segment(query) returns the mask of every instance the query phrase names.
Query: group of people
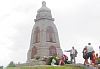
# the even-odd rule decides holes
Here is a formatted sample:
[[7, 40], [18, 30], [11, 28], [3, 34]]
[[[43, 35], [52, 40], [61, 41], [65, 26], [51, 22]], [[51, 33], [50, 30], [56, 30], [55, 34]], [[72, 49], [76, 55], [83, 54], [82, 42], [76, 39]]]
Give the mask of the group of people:
[[[82, 50], [84, 61], [84, 65], [91, 65], [89, 64], [93, 65], [97, 65], [98, 64], [98, 60], [99, 56], [98, 58], [98, 53], [95, 54], [95, 52], [92, 46], [91, 47], [91, 43], [88, 43], [88, 45], [84, 47], [83, 52]], [[77, 57], [78, 52], [77, 51], [74, 47], [74, 45], [71, 50], [67, 50], [67, 51], [65, 49], [65, 53], [66, 52], [70, 52], [70, 63], [68, 61], [68, 57], [65, 55], [63, 55], [59, 61], [58, 65], [59, 64], [60, 65], [69, 64], [75, 64], [76, 62], [75, 57]], [[53, 62], [55, 62], [53, 58], [52, 61]], [[88, 61], [90, 58], [90, 62]], [[51, 64], [52, 64], [52, 63], [51, 62]]]
[[[76, 62], [75, 57], [77, 57], [77, 53], [78, 53], [76, 49], [74, 47], [73, 45], [72, 49], [67, 51], [65, 49], [65, 52], [70, 52], [70, 57], [71, 59], [69, 63], [68, 58], [67, 56], [63, 54], [61, 58], [60, 58], [57, 64], [58, 64], [59, 65], [70, 64], [74, 63], [75, 65]], [[56, 64], [57, 61], [54, 59], [52, 59], [51, 65], [52, 65]]]
[[[83, 57], [85, 60], [84, 61], [84, 65], [90, 65], [88, 64], [94, 65], [94, 66], [98, 64], [98, 60], [99, 56], [98, 58], [98, 53], [95, 54], [95, 50], [94, 52], [92, 45], [91, 47], [91, 43], [88, 43], [88, 46], [85, 46], [84, 50], [83, 48]], [[90, 64], [88, 60], [88, 59], [90, 59]]]

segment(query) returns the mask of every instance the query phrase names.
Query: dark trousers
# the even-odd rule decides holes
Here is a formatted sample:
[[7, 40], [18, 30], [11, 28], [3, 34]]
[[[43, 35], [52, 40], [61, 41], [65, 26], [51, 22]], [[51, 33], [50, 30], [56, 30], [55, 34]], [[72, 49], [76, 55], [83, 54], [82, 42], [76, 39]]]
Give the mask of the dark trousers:
[[[76, 64], [75, 63], [76, 63], [75, 57], [75, 54], [70, 54], [71, 62], [72, 63]], [[74, 62], [73, 61], [74, 59]]]

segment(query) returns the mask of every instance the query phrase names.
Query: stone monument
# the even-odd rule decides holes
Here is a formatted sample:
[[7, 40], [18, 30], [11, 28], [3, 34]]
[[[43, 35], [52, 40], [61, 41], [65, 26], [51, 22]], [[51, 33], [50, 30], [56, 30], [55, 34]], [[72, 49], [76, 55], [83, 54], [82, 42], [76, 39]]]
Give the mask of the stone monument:
[[63, 53], [62, 52], [61, 48], [60, 47], [59, 39], [57, 29], [54, 23], [52, 22], [54, 22], [54, 18], [52, 18], [51, 11], [50, 9], [46, 7], [46, 2], [44, 1], [42, 2], [42, 6], [37, 12], [36, 19], [34, 19], [35, 23], [34, 27], [33, 27], [31, 36], [30, 47], [27, 54], [27, 62], [31, 62], [32, 61], [38, 57], [39, 58], [47, 57], [56, 55], [60, 57], [61, 57]]

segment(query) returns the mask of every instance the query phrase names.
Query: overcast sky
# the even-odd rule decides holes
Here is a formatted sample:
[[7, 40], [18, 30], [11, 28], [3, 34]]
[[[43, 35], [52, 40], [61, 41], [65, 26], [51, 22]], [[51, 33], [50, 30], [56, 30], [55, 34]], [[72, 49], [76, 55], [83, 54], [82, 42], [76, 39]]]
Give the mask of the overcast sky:
[[[76, 58], [78, 63], [82, 63], [83, 61], [82, 54], [82, 50], [85, 45], [87, 45], [88, 42], [91, 42], [93, 47], [96, 52], [100, 52], [98, 48], [100, 44], [100, 6], [100, 0], [45, 0], [47, 4], [47, 7], [51, 9], [52, 15], [55, 20], [54, 22], [58, 30], [59, 35], [60, 43], [62, 50], [67, 50], [71, 49], [72, 45], [73, 47], [74, 45], [78, 52], [78, 57]], [[14, 61], [16, 63], [18, 62], [25, 63], [27, 58], [27, 52], [29, 48], [30, 44], [31, 32], [34, 24], [34, 20], [36, 16], [37, 12], [37, 11], [41, 6], [42, 0], [0, 0], [0, 65], [7, 66], [10, 61]], [[68, 56], [69, 57], [69, 53], [66, 53]]]

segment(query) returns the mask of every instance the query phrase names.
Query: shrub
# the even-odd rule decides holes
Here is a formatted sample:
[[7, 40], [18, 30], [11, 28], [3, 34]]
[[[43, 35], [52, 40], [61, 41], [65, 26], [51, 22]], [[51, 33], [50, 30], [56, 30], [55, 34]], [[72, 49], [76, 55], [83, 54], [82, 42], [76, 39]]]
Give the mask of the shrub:
[[16, 67], [16, 66], [12, 60], [8, 65], [8, 67]]
[[38, 56], [37, 55], [36, 60], [39, 60], [40, 58], [40, 56]]
[[3, 66], [0, 66], [0, 69], [3, 69]]
[[98, 58], [98, 64], [100, 64], [100, 58]]

